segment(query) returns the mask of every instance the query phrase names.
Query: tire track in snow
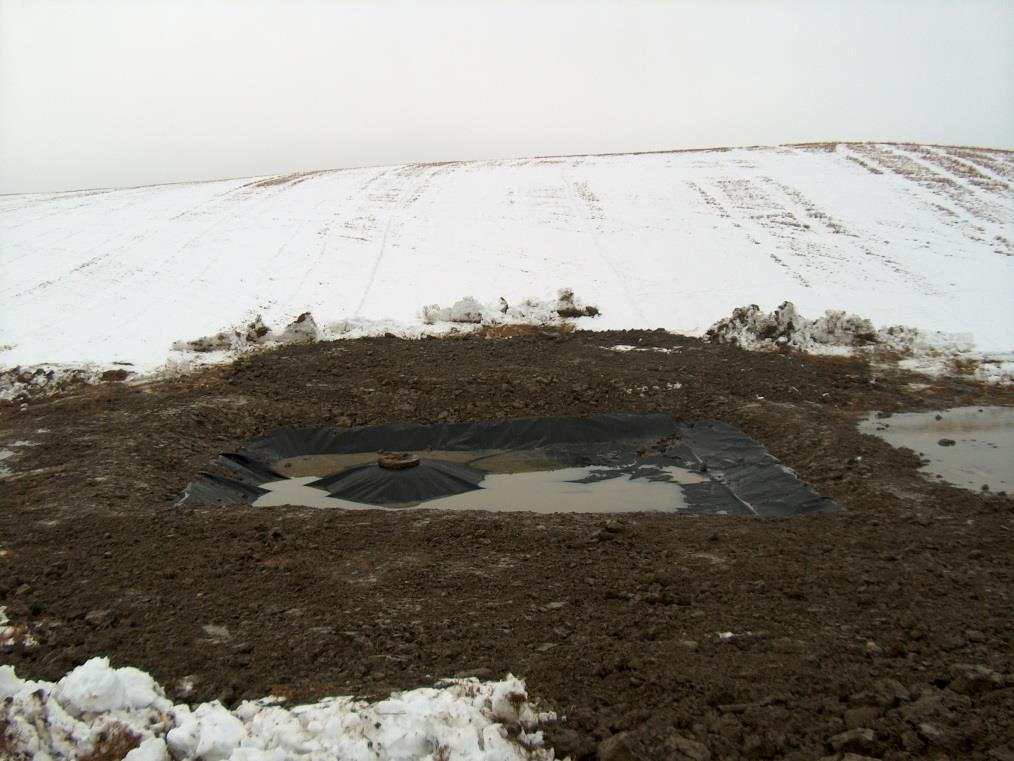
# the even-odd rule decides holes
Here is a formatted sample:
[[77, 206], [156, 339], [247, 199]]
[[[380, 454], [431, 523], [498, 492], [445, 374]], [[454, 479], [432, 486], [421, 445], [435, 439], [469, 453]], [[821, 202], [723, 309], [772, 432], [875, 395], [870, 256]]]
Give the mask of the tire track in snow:
[[[594, 253], [612, 274], [615, 281], [622, 289], [625, 297], [632, 311], [638, 318], [643, 326], [647, 326], [649, 322], [640, 308], [621, 272], [614, 266], [608, 257], [602, 250], [599, 240], [601, 229], [590, 220], [586, 214], [581, 211], [577, 189], [567, 176], [568, 163], [564, 162], [560, 166], [560, 173], [566, 199], [571, 207], [575, 216], [585, 229], [585, 234], [591, 238]], [[587, 208], [588, 201], [583, 197], [579, 199]]]
[[[353, 314], [354, 318], [360, 318], [362, 310], [371, 292], [381, 265], [385, 255], [389, 236], [394, 222], [402, 210], [419, 198], [421, 189], [427, 185], [429, 181], [442, 168], [429, 166], [426, 174], [414, 183], [406, 185], [398, 195], [389, 214], [382, 233], [378, 252], [375, 258], [365, 287], [359, 302]], [[415, 164], [410, 166], [415, 170]]]
[[[175, 260], [184, 252], [200, 242], [211, 232], [221, 226], [240, 218], [252, 216], [261, 208], [292, 187], [288, 184], [273, 186], [268, 189], [255, 183], [248, 183], [232, 191], [245, 191], [238, 194], [238, 202], [232, 199], [233, 192], [217, 194], [187, 213], [196, 215], [201, 206], [210, 207], [213, 214], [218, 207], [223, 210], [217, 217], [216, 221], [209, 225], [200, 232], [192, 236], [170, 256], [168, 260]], [[187, 275], [186, 267], [176, 271], [186, 277], [184, 285], [205, 281], [206, 274], [218, 263], [212, 258], [205, 258], [206, 263], [199, 273], [193, 276]], [[152, 305], [145, 303], [127, 319], [127, 323], [141, 323], [144, 317], [149, 314]], [[136, 287], [140, 284], [165, 277], [162, 272], [154, 269], [149, 269], [146, 277], [133, 279], [132, 285]], [[176, 290], [168, 289], [173, 295], [173, 302], [180, 302], [180, 296]], [[228, 204], [221, 203], [228, 196]], [[168, 290], [161, 287], [160, 292]]]
[[[110, 260], [118, 260], [120, 254], [159, 232], [148, 229], [137, 233], [121, 243], [114, 244], [109, 240], [105, 240], [82, 252], [84, 256], [101, 248], [105, 251], [71, 268], [64, 274], [54, 280], [48, 280], [38, 283], [30, 288], [10, 296], [10, 298], [24, 297], [46, 289], [76, 273], [85, 273]], [[214, 203], [248, 186], [246, 185], [219, 193], [181, 213], [169, 217], [167, 221], [171, 222], [192, 214], [198, 209], [205, 209], [211, 205], [212, 211], [207, 214], [214, 215]], [[176, 253], [181, 252], [215, 228], [230, 218], [229, 214], [222, 216], [183, 245]], [[135, 193], [131, 192], [126, 201], [116, 206], [106, 214], [116, 213], [136, 204]], [[156, 186], [151, 190], [163, 190], [161, 186]], [[54, 212], [51, 216], [59, 216], [62, 212]], [[81, 203], [71, 209], [85, 205]], [[141, 201], [148, 200], [143, 195]]]

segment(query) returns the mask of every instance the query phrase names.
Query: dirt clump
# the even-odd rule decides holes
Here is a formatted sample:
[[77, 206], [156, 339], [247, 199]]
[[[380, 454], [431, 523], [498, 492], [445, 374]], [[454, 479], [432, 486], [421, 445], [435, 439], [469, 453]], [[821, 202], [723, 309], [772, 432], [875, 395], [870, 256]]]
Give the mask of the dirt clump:
[[[994, 493], [964, 491], [919, 476], [920, 457], [858, 432], [856, 422], [874, 411], [897, 412], [1014, 402], [1011, 389], [876, 370], [862, 359], [809, 357], [788, 351], [754, 353], [662, 332], [540, 333], [414, 341], [385, 338], [285, 346], [187, 377], [156, 383], [108, 383], [0, 408], [0, 441], [33, 441], [11, 466], [0, 490], [0, 602], [11, 622], [32, 635], [13, 639], [0, 653], [24, 677], [55, 679], [96, 654], [144, 669], [191, 700], [235, 702], [274, 693], [298, 702], [339, 694], [378, 696], [464, 673], [526, 677], [530, 692], [566, 718], [547, 733], [559, 755], [576, 758], [789, 759], [868, 757], [891, 761], [922, 758], [1008, 758], [1014, 729], [1014, 500]], [[505, 513], [173, 506], [182, 488], [215, 454], [255, 435], [283, 427], [448, 421], [607, 412], [660, 413], [718, 418], [738, 426], [845, 511], [777, 519], [637, 513], [618, 517]], [[617, 344], [651, 351], [609, 351]]]

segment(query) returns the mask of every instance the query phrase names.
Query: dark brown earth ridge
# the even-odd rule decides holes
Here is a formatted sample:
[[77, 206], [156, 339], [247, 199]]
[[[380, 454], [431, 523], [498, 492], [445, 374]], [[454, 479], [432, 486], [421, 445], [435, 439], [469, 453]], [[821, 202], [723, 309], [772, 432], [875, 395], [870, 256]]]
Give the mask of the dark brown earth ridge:
[[[465, 673], [493, 679], [509, 671], [526, 678], [530, 692], [566, 718], [547, 733], [559, 754], [581, 759], [813, 759], [850, 753], [881, 759], [1014, 759], [1014, 585], [1014, 499], [962, 490], [921, 478], [916, 455], [857, 432], [855, 422], [870, 412], [1014, 403], [1014, 392], [955, 379], [934, 379], [871, 368], [866, 361], [743, 351], [660, 332], [534, 334], [506, 339], [460, 338], [414, 341], [380, 338], [278, 349], [174, 381], [140, 384], [113, 382], [0, 410], [0, 442], [29, 439], [0, 485], [0, 603], [39, 643], [0, 651], [23, 677], [55, 679], [95, 654], [147, 670], [172, 691], [189, 677], [194, 686], [187, 699], [235, 701], [276, 692], [300, 702], [337, 694], [378, 695]], [[219, 451], [278, 427], [445, 421], [599, 412], [650, 412], [718, 418], [737, 425], [847, 511], [777, 519], [648, 514], [619, 516], [510, 514], [172, 507], [182, 488]], [[615, 352], [601, 348], [619, 343], [678, 350]]]

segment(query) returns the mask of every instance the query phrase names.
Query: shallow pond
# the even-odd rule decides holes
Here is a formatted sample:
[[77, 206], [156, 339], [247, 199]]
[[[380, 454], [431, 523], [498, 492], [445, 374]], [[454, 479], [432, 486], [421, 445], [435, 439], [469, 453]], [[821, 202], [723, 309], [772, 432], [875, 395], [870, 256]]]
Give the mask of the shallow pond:
[[894, 446], [912, 449], [928, 462], [920, 469], [928, 476], [944, 480], [954, 485], [973, 490], [1010, 491], [1014, 481], [1014, 407], [961, 407], [922, 413], [902, 413], [883, 417], [875, 414], [860, 422], [861, 432], [878, 436]]
[[[427, 500], [423, 504], [428, 508], [451, 510], [530, 511], [539, 513], [590, 512], [680, 511], [689, 508], [681, 485], [707, 482], [708, 478], [691, 470], [673, 466], [619, 474], [592, 466], [549, 469], [529, 468], [522, 471], [515, 460], [509, 472], [489, 472], [476, 490]], [[315, 474], [261, 484], [261, 488], [270, 490], [254, 502], [255, 506], [299, 505], [319, 508], [376, 509], [376, 506], [332, 497], [325, 490], [309, 485], [317, 479]], [[406, 503], [389, 507], [405, 507], [420, 503]], [[505, 465], [506, 457], [498, 464]]]

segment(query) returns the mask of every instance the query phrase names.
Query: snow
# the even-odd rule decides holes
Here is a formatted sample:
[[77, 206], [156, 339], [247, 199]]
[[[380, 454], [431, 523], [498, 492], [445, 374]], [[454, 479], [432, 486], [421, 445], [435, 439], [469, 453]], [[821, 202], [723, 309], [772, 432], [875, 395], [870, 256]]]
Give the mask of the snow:
[[907, 324], [927, 333], [967, 334], [981, 351], [1014, 351], [1014, 192], [1014, 158], [1009, 152], [899, 145], [841, 144], [833, 149], [790, 147], [415, 165], [319, 172], [300, 176], [80, 192], [0, 197], [0, 366], [110, 367], [117, 361], [140, 373], [173, 371], [212, 360], [176, 346], [262, 318], [279, 339], [298, 316], [309, 311], [322, 338], [394, 333], [412, 337], [469, 325], [446, 319], [518, 319], [517, 309], [550, 320], [557, 289], [570, 288], [602, 315], [578, 319], [582, 328], [661, 328], [697, 336], [738, 306], [754, 303], [767, 310], [788, 299], [809, 316], [833, 309], [862, 316], [877, 325]]
[[173, 705], [162, 689], [148, 674], [133, 668], [112, 668], [107, 658], [93, 658], [55, 683], [19, 679], [12, 666], [0, 666], [0, 724], [7, 722], [7, 748], [14, 756], [40, 760], [84, 758], [96, 752], [105, 736], [117, 733], [135, 738], [136, 747], [127, 754], [124, 761], [285, 761], [298, 758], [312, 761], [339, 758], [351, 761], [407, 761], [411, 759], [458, 761], [552, 761], [552, 751], [544, 747], [538, 724], [556, 719], [552, 713], [537, 713], [531, 705], [524, 683], [509, 675], [503, 681], [482, 683], [474, 679], [454, 680], [441, 687], [400, 692], [374, 704], [345, 697], [327, 698], [317, 703], [287, 708], [274, 698], [246, 701], [231, 711], [216, 701], [191, 707], [185, 704]]
[[[9, 619], [6, 614], [6, 606], [0, 606], [0, 647], [7, 647], [13, 644], [16, 633], [14, 627], [9, 626]], [[0, 682], [0, 689], [2, 689], [2, 682]]]
[[[707, 339], [752, 350], [766, 350], [786, 347], [813, 354], [840, 355], [866, 351], [873, 355], [876, 364], [890, 365], [893, 361], [899, 367], [929, 375], [969, 375], [986, 382], [998, 384], [1014, 384], [1014, 352], [989, 353], [977, 352], [970, 336], [966, 334], [929, 333], [913, 328], [899, 325], [877, 328], [869, 320], [837, 310], [828, 310], [821, 316], [812, 320], [799, 313], [791, 302], [785, 302], [770, 313], [765, 313], [755, 304], [735, 309], [731, 316], [715, 323], [706, 333]], [[608, 347], [615, 351], [629, 351], [637, 347], [620, 346]], [[891, 362], [884, 362], [883, 351], [889, 352]]]
[[893, 326], [878, 329], [868, 319], [838, 310], [828, 310], [821, 316], [812, 320], [799, 313], [792, 302], [785, 302], [770, 313], [765, 313], [756, 305], [749, 305], [735, 309], [731, 316], [715, 323], [705, 334], [710, 340], [737, 345], [749, 349], [788, 347], [811, 353], [837, 354], [859, 347], [878, 347], [904, 353], [922, 353], [933, 352], [955, 354], [971, 351], [974, 345], [969, 335], [961, 334], [928, 333], [905, 326]]
[[618, 344], [610, 346], [602, 346], [603, 349], [622, 353], [634, 351], [635, 352], [653, 352], [666, 354], [679, 352], [682, 347], [642, 347], [625, 344]]

